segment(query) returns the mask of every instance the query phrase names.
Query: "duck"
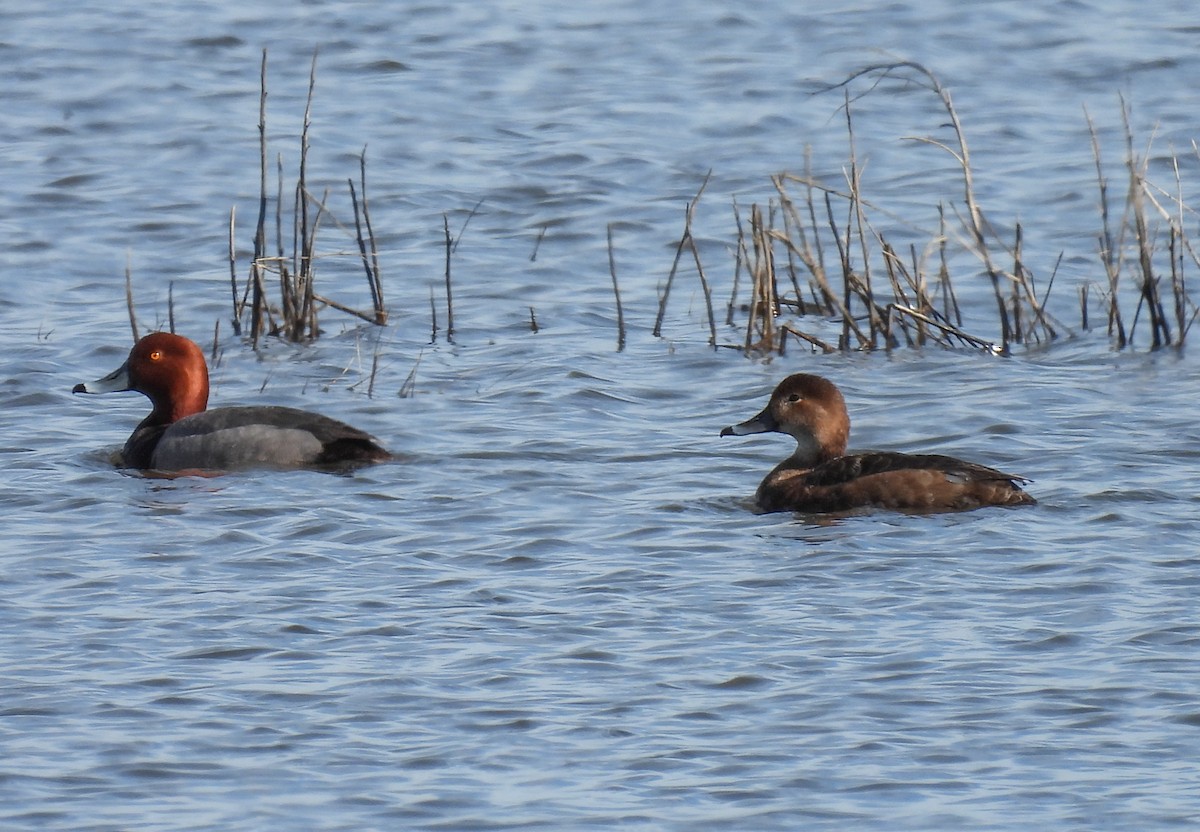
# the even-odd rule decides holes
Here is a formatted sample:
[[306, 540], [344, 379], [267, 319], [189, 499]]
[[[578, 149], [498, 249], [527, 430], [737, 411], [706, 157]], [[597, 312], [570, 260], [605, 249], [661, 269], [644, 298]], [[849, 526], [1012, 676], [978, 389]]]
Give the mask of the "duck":
[[746, 421], [723, 428], [719, 436], [740, 436], [770, 432], [785, 433], [797, 441], [795, 453], [774, 467], [757, 488], [755, 503], [760, 512], [832, 513], [865, 508], [878, 508], [913, 512], [967, 510], [991, 506], [1033, 505], [1037, 501], [1022, 488], [1029, 479], [949, 456], [876, 451], [846, 454], [851, 422], [842, 393], [833, 382], [821, 376], [797, 372], [778, 384], [764, 410]]
[[329, 417], [304, 410], [280, 406], [227, 406], [208, 410], [209, 382], [207, 365], [200, 347], [188, 338], [168, 332], [155, 332], [142, 337], [132, 348], [126, 361], [115, 371], [95, 381], [75, 385], [72, 393], [97, 394], [135, 390], [150, 399], [152, 412], [141, 421], [125, 443], [120, 455], [120, 467], [171, 473], [191, 471], [224, 471], [254, 468], [310, 468], [343, 469], [390, 460], [394, 457], [368, 433]]

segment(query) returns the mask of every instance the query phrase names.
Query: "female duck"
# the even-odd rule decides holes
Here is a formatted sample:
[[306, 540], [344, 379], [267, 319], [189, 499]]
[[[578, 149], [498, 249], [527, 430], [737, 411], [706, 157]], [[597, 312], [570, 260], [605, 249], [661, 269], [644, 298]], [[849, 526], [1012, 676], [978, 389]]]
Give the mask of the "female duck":
[[229, 470], [256, 467], [296, 468], [301, 467], [345, 467], [388, 460], [392, 456], [363, 431], [319, 414], [278, 406], [224, 407], [206, 411], [209, 389], [207, 366], [200, 348], [187, 338], [159, 331], [137, 341], [124, 365], [97, 381], [74, 386], [73, 393], [139, 392], [150, 398], [153, 408], [125, 443], [121, 458], [125, 467], [177, 472], [187, 470]]
[[757, 506], [764, 512], [784, 511], [829, 512], [868, 506], [902, 510], [972, 509], [985, 506], [1033, 504], [1037, 502], [1019, 486], [1027, 479], [947, 456], [878, 452], [845, 455], [850, 423], [843, 396], [833, 383], [816, 375], [794, 374], [779, 384], [765, 409], [750, 420], [722, 429], [721, 436], [773, 432], [787, 433], [797, 441], [796, 452], [773, 469], [760, 484], [756, 496]]

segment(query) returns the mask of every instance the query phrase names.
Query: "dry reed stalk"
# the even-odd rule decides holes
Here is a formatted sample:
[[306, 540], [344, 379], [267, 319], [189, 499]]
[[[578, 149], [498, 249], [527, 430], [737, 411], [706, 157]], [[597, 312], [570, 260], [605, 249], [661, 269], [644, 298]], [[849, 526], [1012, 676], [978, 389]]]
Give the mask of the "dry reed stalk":
[[[251, 342], [256, 348], [261, 330], [263, 309], [265, 305], [265, 298], [260, 263], [265, 254], [266, 241], [265, 228], [268, 201], [267, 196], [267, 143], [266, 120], [267, 85], [267, 49], [263, 48], [261, 58], [260, 77], [259, 118], [258, 124], [260, 151], [260, 190], [259, 209], [254, 242], [250, 284], [247, 289], [252, 292], [251, 315]], [[235, 317], [240, 317], [240, 310], [235, 308]]]
[[753, 253], [750, 269], [752, 283], [751, 300], [743, 349], [748, 354], [760, 354], [774, 351], [779, 348], [775, 327], [775, 321], [779, 313], [778, 295], [771, 240], [759, 205], [753, 205], [751, 211], [751, 241]]
[[1188, 244], [1183, 233], [1184, 223], [1184, 201], [1178, 159], [1173, 155], [1172, 160], [1175, 188], [1177, 214], [1170, 227], [1170, 241], [1169, 246], [1171, 273], [1171, 282], [1177, 331], [1179, 334], [1178, 343], [1182, 344], [1188, 328], [1188, 321], [1186, 311], [1187, 297], [1184, 273], [1183, 248]]
[[[1020, 286], [1015, 280], [1011, 285], [1011, 310], [1012, 332], [1013, 338], [1018, 342], [1022, 341], [1021, 299]], [[1015, 227], [1015, 237], [1013, 249], [1013, 274], [1021, 274], [1023, 269], [1022, 258], [1023, 233], [1021, 224], [1018, 222]]]
[[330, 298], [314, 293], [313, 292], [312, 299], [314, 303], [314, 308], [318, 304], [324, 307], [328, 307], [360, 319], [368, 323], [378, 323], [375, 317], [374, 313], [355, 309]]
[[735, 264], [730, 295], [727, 305], [726, 326], [732, 327], [734, 322], [734, 316], [742, 271], [747, 258], [747, 254], [745, 242], [745, 236], [739, 206], [735, 197], [733, 201], [733, 211], [737, 236], [737, 244], [735, 248]]
[[[947, 346], [964, 345], [990, 352], [1000, 351], [990, 340], [962, 331], [958, 306], [946, 265], [944, 213], [938, 212], [943, 230], [930, 241], [923, 257], [912, 246], [910, 265], [871, 223], [861, 191], [861, 166], [852, 159], [844, 192], [823, 186], [811, 177], [777, 176], [772, 180], [778, 195], [782, 229], [775, 227], [775, 206], [765, 214], [757, 205], [752, 206], [750, 232], [742, 227], [740, 209], [735, 211], [738, 231], [738, 264], [746, 263], [753, 283], [743, 350], [752, 355], [785, 348], [788, 334], [822, 349], [829, 345], [792, 325], [772, 323], [783, 307], [806, 313], [797, 266], [804, 265], [817, 309], [840, 317], [842, 329], [838, 349], [891, 349], [903, 342], [911, 346], [934, 342]], [[824, 254], [817, 249], [822, 231], [816, 220], [816, 193], [822, 196], [826, 227], [837, 248], [842, 277], [840, 291], [835, 292], [824, 267]], [[773, 245], [783, 245], [795, 298], [780, 297]], [[880, 258], [891, 294], [890, 302], [878, 298], [871, 263]], [[808, 218], [806, 222], [787, 188], [787, 182], [801, 182], [807, 189]], [[922, 264], [936, 254], [940, 272], [932, 283]], [[945, 313], [939, 312], [929, 285], [940, 287]], [[847, 211], [844, 224], [837, 220], [835, 200], [843, 201]], [[852, 310], [860, 303], [865, 312], [862, 326]], [[852, 261], [862, 258], [861, 267]]]
[[610, 222], [607, 227], [607, 241], [609, 268], [615, 297], [618, 333], [618, 352], [624, 351], [626, 342], [626, 333], [624, 316], [615, 263], [613, 240], [613, 226]]
[[403, 398], [407, 398], [412, 397], [415, 393], [415, 383], [418, 369], [423, 353], [419, 353], [408, 375], [398, 391], [398, 397]]
[[[448, 221], [448, 216], [444, 213], [445, 253], [445, 278], [447, 321], [446, 339], [448, 343], [454, 344], [453, 307], [451, 277], [451, 257], [455, 244], [449, 230]], [[470, 215], [467, 220], [469, 223]]]
[[1003, 355], [1003, 347], [997, 347], [994, 343], [970, 334], [951, 324], [917, 310], [893, 304], [890, 308], [895, 311], [922, 321], [929, 326], [936, 328], [944, 334], [965, 344], [982, 349], [987, 352], [998, 355]]
[[[355, 237], [358, 244], [366, 275], [374, 312], [373, 322], [380, 325], [386, 324], [388, 315], [384, 302], [377, 244], [370, 217], [366, 180], [366, 146], [364, 146], [360, 159], [361, 217], [360, 221], [359, 201], [352, 179], [347, 179], [353, 207], [355, 223]], [[364, 240], [362, 230], [365, 225], [368, 237]]]
[[430, 296], [431, 334], [430, 343], [436, 343], [438, 330], [437, 313], [436, 303], [434, 290], [431, 284], [429, 288]]
[[783, 224], [783, 230], [773, 235], [776, 241], [784, 244], [784, 251], [786, 256], [787, 272], [794, 293], [796, 313], [803, 316], [807, 313], [807, 306], [801, 286], [797, 261], [796, 248], [785, 243], [795, 236], [799, 237], [802, 245], [806, 244], [803, 225], [796, 224], [797, 212], [787, 193], [779, 184], [778, 177], [772, 177], [779, 195], [780, 213]]
[[[685, 229], [677, 245], [671, 269], [661, 292], [658, 311], [652, 333], [654, 337], [661, 337], [662, 327], [671, 290], [685, 247], [690, 245], [695, 247], [691, 232], [691, 226], [696, 206], [708, 185], [712, 175], [711, 169], [706, 175], [694, 198], [687, 205], [685, 211]], [[715, 318], [712, 311], [711, 294], [706, 290], [705, 294], [710, 319], [711, 345], [716, 346]], [[708, 286], [701, 269], [701, 282], [703, 288]], [[694, 253], [698, 265], [698, 254]]]
[[219, 352], [220, 318], [217, 318], [214, 323], [213, 341], [210, 352], [209, 363], [211, 367], [216, 366]]
[[945, 218], [944, 205], [939, 204], [939, 225], [938, 240], [939, 264], [938, 283], [942, 291], [943, 301], [943, 315], [946, 320], [952, 320], [956, 325], [961, 326], [963, 321], [960, 307], [950, 277], [947, 254], [948, 237]]
[[[912, 287], [912, 278], [908, 275], [903, 261], [882, 235], [876, 231], [876, 238], [880, 245], [884, 265], [894, 297], [907, 307], [913, 303], [909, 298], [904, 286], [901, 281], [902, 276]], [[889, 305], [883, 318], [882, 333], [886, 349], [890, 350], [899, 344], [892, 330], [892, 321], [897, 320], [909, 346], [913, 346], [913, 340], [903, 319], [896, 319], [891, 313], [892, 305]], [[918, 291], [915, 302], [920, 306], [924, 307], [924, 299]], [[923, 332], [918, 326], [918, 343], [923, 343]]]
[[[1011, 349], [1012, 344], [1057, 337], [1057, 329], [1043, 308], [1044, 299], [1039, 299], [1033, 286], [1031, 273], [1023, 265], [1010, 272], [1002, 270], [992, 252], [990, 240], [996, 237], [984, 217], [976, 196], [970, 150], [962, 124], [949, 91], [931, 71], [921, 64], [909, 60], [866, 66], [828, 89], [846, 88], [861, 77], [875, 77], [869, 92], [886, 80], [904, 72], [916, 75], [921, 85], [936, 95], [948, 117], [953, 139], [948, 142], [926, 136], [907, 137], [911, 140], [935, 146], [950, 154], [959, 168], [966, 213], [956, 214], [966, 234], [966, 248], [979, 258], [992, 287], [1001, 331], [999, 351], [1006, 355]], [[870, 303], [869, 261], [867, 257], [863, 274], [857, 278], [862, 285], [855, 290], [867, 302], [868, 314], [875, 314], [879, 307]], [[853, 197], [856, 190], [857, 168], [852, 161], [850, 180]], [[864, 215], [859, 213], [856, 221], [861, 234]], [[845, 271], [845, 242], [840, 240]], [[845, 107], [849, 110], [850, 96], [845, 93]], [[872, 335], [879, 323], [872, 319]], [[864, 204], [856, 197], [858, 207]], [[944, 314], [952, 314], [948, 306]], [[949, 295], [943, 292], [949, 304]]]
[[456, 251], [459, 244], [463, 238], [468, 225], [479, 212], [484, 200], [480, 199], [472, 208], [468, 213], [463, 223], [454, 239], [453, 248]]
[[[789, 255], [799, 258], [806, 268], [815, 287], [814, 301], [819, 314], [831, 315], [844, 310], [841, 303], [829, 282], [819, 224], [816, 217], [816, 205], [814, 196], [817, 192], [826, 190], [806, 174], [804, 179], [782, 175], [772, 177], [772, 182], [780, 198], [780, 205], [788, 219], [788, 232], [778, 240], [787, 247]], [[786, 188], [785, 180], [797, 181], [806, 186], [806, 198], [807, 216], [802, 218]], [[796, 284], [797, 299], [801, 297], [800, 287]]]
[[1129, 175], [1128, 204], [1132, 218], [1134, 238], [1137, 247], [1138, 265], [1141, 281], [1138, 307], [1135, 311], [1131, 331], [1135, 328], [1141, 309], [1145, 308], [1150, 321], [1152, 344], [1152, 350], [1172, 343], [1170, 331], [1163, 312], [1153, 261], [1154, 244], [1145, 211], [1146, 187], [1146, 173], [1149, 162], [1149, 154], [1140, 160], [1135, 153], [1128, 109], [1124, 113], [1127, 167]]
[[548, 231], [548, 224], [544, 224], [541, 228], [530, 256], [530, 262], [536, 262], [540, 247]]
[[[849, 95], [847, 90], [844, 96], [844, 104], [849, 150], [849, 170], [847, 174], [847, 181], [850, 197], [849, 204], [850, 216], [847, 221], [847, 237], [845, 249], [846, 264], [845, 275], [854, 277], [854, 288], [867, 310], [870, 340], [869, 349], [877, 349], [878, 337], [881, 331], [880, 315], [875, 303], [871, 277], [871, 254], [868, 242], [867, 225], [861, 193], [861, 173], [857, 155]], [[852, 226], [857, 240], [861, 262], [860, 269], [856, 271], [850, 268], [850, 230]]]
[[228, 238], [228, 261], [230, 273], [233, 313], [231, 322], [236, 336], [241, 336], [240, 316], [238, 306], [237, 264], [236, 259], [236, 206], [232, 206], [230, 212]]
[[689, 247], [692, 253], [705, 302], [710, 331], [709, 345], [715, 349], [717, 345], [717, 333], [710, 286], [705, 273], [691, 228], [694, 212], [695, 202], [688, 205], [685, 233], [689, 241]]
[[[267, 50], [263, 50], [260, 74], [259, 118], [260, 168], [259, 209], [255, 227], [254, 250], [245, 287], [239, 300], [236, 272], [236, 213], [231, 210], [229, 252], [234, 332], [241, 335], [241, 316], [250, 310], [250, 341], [255, 348], [264, 333], [296, 341], [316, 339], [319, 335], [318, 315], [320, 308], [329, 307], [377, 325], [385, 325], [389, 315], [384, 304], [378, 247], [370, 214], [370, 205], [367, 195], [365, 145], [360, 156], [358, 188], [348, 179], [355, 231], [351, 234], [328, 208], [329, 192], [327, 188], [319, 199], [310, 192], [307, 181], [318, 54], [314, 51], [311, 63], [300, 139], [298, 175], [292, 194], [291, 255], [285, 253], [283, 229], [283, 154], [276, 155], [275, 235], [277, 252], [267, 254], [268, 156], [266, 124], [267, 78]], [[368, 314], [315, 293], [316, 243], [322, 221], [328, 219], [356, 240], [367, 277], [372, 309]], [[268, 300], [267, 274], [275, 274], [279, 292], [279, 306], [276, 310]]]
[[314, 48], [300, 136], [298, 180], [295, 193], [296, 207], [296, 232], [299, 240], [293, 254], [299, 259], [293, 264], [292, 281], [287, 286], [288, 300], [284, 306], [292, 313], [284, 319], [285, 333], [290, 340], [315, 339], [319, 333], [313, 297], [314, 259], [316, 234], [328, 195], [328, 191], [317, 205], [317, 212], [310, 222], [310, 193], [307, 182], [308, 156], [311, 145], [309, 138], [312, 124], [312, 104], [315, 92], [317, 52]]
[[367, 393], [368, 399], [373, 398], [373, 394], [377, 376], [380, 356], [378, 350], [373, 354], [372, 361], [371, 373], [370, 371]]
[[1085, 113], [1090, 135], [1099, 192], [1099, 208], [1101, 216], [1101, 230], [1099, 238], [1099, 254], [1108, 282], [1108, 333], [1110, 337], [1116, 336], [1118, 349], [1123, 349], [1128, 341], [1123, 319], [1120, 310], [1118, 290], [1121, 269], [1119, 248], [1113, 236], [1111, 228], [1108, 203], [1108, 181], [1104, 173], [1099, 138], [1093, 121], [1085, 108]]
[[133, 294], [132, 283], [132, 277], [131, 254], [127, 250], [127, 259], [125, 271], [125, 290], [127, 306], [127, 310], [133, 338], [135, 344], [139, 339], [139, 332]]
[[789, 334], [798, 339], [806, 342], [821, 350], [824, 353], [829, 354], [837, 351], [837, 348], [816, 337], [795, 328], [790, 325], [785, 323], [780, 328], [780, 335], [779, 354], [783, 355], [785, 350], [786, 342], [786, 335]]

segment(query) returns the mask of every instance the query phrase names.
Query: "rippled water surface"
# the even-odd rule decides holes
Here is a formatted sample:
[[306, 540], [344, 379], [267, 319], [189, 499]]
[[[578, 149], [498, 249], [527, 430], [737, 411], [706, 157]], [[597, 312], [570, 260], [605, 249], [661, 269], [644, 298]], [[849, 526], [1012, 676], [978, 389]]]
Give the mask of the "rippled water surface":
[[[836, 181], [847, 154], [840, 93], [810, 94], [887, 55], [923, 61], [950, 87], [972, 144], [980, 197], [997, 225], [1024, 224], [1029, 265], [1044, 276], [1062, 255], [1050, 308], [1078, 331], [1078, 286], [1098, 278], [1095, 179], [1085, 107], [1120, 180], [1122, 94], [1141, 148], [1180, 152], [1185, 183], [1195, 171], [1199, 16], [1188, 2], [825, 4], [763, 3], [738, 11], [717, 3], [294, 4], [272, 10], [219, 1], [0, 10], [0, 298], [1, 506], [0, 825], [7, 829], [93, 830], [430, 829], [1188, 829], [1200, 824], [1200, 557], [1197, 553], [1200, 373], [1190, 352], [1114, 351], [1099, 331], [1003, 359], [934, 350], [749, 360], [733, 349], [710, 350], [702, 296], [691, 273], [675, 286], [661, 339], [650, 332], [689, 200], [712, 170], [695, 226], [719, 298], [729, 296], [733, 208], [771, 197], [769, 175], [805, 165]], [[114, 470], [109, 458], [147, 409], [138, 395], [73, 399], [71, 386], [116, 368], [130, 345], [123, 279], [129, 266], [141, 327], [169, 325], [216, 349], [213, 403], [276, 403], [313, 408], [369, 429], [402, 459], [345, 477], [298, 471], [155, 481]], [[318, 343], [251, 349], [229, 331], [226, 244], [231, 207], [244, 259], [258, 195], [258, 72], [262, 47], [269, 47], [269, 139], [294, 172], [310, 59], [319, 47], [309, 187], [331, 190], [326, 247], [353, 250], [345, 185], [364, 146], [391, 324], [378, 330], [326, 311]], [[918, 517], [880, 513], [836, 519], [753, 514], [749, 500], [762, 474], [790, 449], [781, 437], [717, 438], [720, 427], [754, 414], [781, 376], [800, 369], [829, 375], [844, 389], [856, 423], [851, 445], [952, 453], [1031, 476], [1038, 507]], [[856, 140], [871, 197], [925, 227], [960, 189], [946, 155], [901, 137], [932, 134], [945, 117], [927, 92], [897, 84], [855, 102]], [[358, 307], [368, 301], [356, 260], [331, 256], [319, 269], [320, 290]], [[461, 240], [452, 257], [455, 341], [445, 341], [443, 218]], [[630, 340], [619, 353], [605, 233], [610, 223]], [[965, 275], [959, 287], [972, 316], [991, 326], [989, 300]]]

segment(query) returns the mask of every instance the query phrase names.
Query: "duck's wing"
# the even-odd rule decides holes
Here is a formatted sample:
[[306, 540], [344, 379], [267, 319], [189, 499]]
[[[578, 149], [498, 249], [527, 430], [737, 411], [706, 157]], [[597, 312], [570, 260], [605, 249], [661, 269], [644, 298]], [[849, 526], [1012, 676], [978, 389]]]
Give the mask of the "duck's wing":
[[895, 471], [912, 470], [941, 471], [949, 478], [965, 482], [995, 481], [1000, 480], [1016, 483], [1028, 482], [1027, 478], [1002, 472], [996, 469], [944, 455], [873, 451], [839, 457], [821, 464], [810, 470], [803, 480], [807, 486], [831, 486], [846, 483], [863, 477]]

